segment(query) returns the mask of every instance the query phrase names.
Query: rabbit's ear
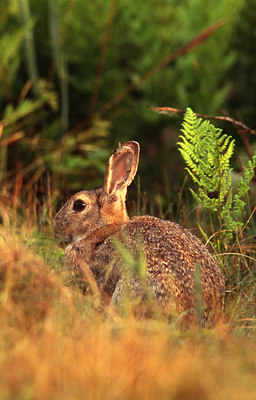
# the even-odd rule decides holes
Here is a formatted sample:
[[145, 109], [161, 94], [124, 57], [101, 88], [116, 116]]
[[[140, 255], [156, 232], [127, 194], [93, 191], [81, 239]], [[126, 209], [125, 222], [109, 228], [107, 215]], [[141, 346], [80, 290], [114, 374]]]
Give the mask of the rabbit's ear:
[[130, 185], [137, 171], [138, 164], [139, 160], [139, 154], [140, 148], [138, 143], [134, 141], [130, 141], [125, 143], [116, 150], [109, 159], [108, 166], [105, 178], [104, 185], [104, 189], [106, 193], [110, 195], [119, 190], [123, 190]]

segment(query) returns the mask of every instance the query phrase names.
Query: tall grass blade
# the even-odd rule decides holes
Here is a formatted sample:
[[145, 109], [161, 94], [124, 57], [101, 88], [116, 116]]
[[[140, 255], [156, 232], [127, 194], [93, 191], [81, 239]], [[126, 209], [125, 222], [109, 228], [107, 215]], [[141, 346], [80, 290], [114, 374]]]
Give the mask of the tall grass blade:
[[[26, 58], [26, 62], [28, 71], [29, 78], [33, 81], [32, 90], [35, 97], [39, 97], [40, 93], [39, 82], [39, 77], [37, 65], [35, 46], [34, 40], [34, 36], [32, 28], [30, 28], [25, 37]], [[28, 24], [32, 18], [29, 5], [29, 0], [19, 0], [20, 7], [22, 19], [24, 25]]]

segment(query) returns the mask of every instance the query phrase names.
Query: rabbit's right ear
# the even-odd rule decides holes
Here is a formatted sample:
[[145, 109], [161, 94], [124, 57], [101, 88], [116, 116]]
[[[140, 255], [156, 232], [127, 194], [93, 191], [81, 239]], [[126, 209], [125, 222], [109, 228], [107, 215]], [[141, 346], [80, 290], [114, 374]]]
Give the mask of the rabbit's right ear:
[[108, 166], [105, 178], [104, 185], [104, 190], [108, 195], [112, 195], [117, 191], [126, 189], [131, 183], [137, 171], [139, 159], [139, 154], [140, 148], [138, 143], [134, 141], [130, 141], [125, 143], [116, 150], [109, 159]]

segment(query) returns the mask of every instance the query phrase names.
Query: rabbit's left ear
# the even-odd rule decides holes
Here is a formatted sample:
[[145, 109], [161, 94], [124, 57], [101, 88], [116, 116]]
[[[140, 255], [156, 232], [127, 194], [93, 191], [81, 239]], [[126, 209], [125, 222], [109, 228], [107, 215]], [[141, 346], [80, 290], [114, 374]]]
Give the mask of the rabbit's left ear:
[[138, 143], [134, 141], [130, 141], [125, 143], [116, 150], [109, 159], [108, 165], [105, 178], [104, 185], [104, 190], [108, 195], [112, 195], [118, 191], [122, 191], [128, 187], [131, 183], [137, 171], [139, 159], [140, 148]]

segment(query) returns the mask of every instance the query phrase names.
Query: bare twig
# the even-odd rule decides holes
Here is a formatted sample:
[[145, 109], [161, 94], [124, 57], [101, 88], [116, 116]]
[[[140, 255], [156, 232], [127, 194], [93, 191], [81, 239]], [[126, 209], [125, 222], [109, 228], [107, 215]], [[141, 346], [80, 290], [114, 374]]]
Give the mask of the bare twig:
[[[17, 132], [8, 137], [4, 139], [0, 142], [0, 147], [6, 147], [15, 142], [21, 139], [25, 136], [25, 133], [22, 131], [18, 132]], [[2, 131], [3, 129], [3, 125], [0, 124], [0, 140], [1, 138]]]
[[249, 131], [248, 130], [244, 131], [246, 130], [237, 130], [237, 132], [240, 136], [243, 141], [245, 148], [246, 151], [250, 159], [252, 159], [253, 153], [251, 149], [249, 140], [247, 135], [245, 134]]
[[30, 80], [28, 80], [23, 87], [20, 93], [18, 101], [19, 104], [27, 97], [28, 93], [30, 90], [33, 84], [34, 83]]
[[241, 257], [246, 258], [255, 262], [256, 262], [256, 259], [252, 257], [245, 254], [234, 252], [230, 252], [226, 253], [222, 253], [216, 254], [218, 257], [225, 256], [235, 255]]
[[173, 62], [190, 51], [194, 48], [198, 46], [208, 39], [214, 32], [224, 25], [224, 20], [220, 20], [202, 32], [189, 42], [182, 46], [176, 51], [152, 68], [136, 82], [132, 83], [127, 89], [117, 94], [113, 99], [108, 102], [97, 112], [97, 116], [100, 116], [105, 113], [114, 106], [119, 103], [122, 99], [136, 88], [153, 76], [156, 73], [164, 68], [169, 64]]
[[[245, 149], [250, 159], [252, 159], [253, 155], [253, 153], [251, 149], [249, 141], [246, 135], [248, 132], [253, 135], [256, 135], [256, 130], [249, 127], [243, 123], [232, 118], [228, 116], [210, 116], [197, 113], [195, 113], [197, 117], [199, 117], [205, 119], [222, 120], [220, 121], [230, 122], [236, 129], [238, 135], [240, 136], [244, 143]], [[158, 113], [161, 114], [169, 115], [175, 113], [180, 113], [185, 114], [186, 112], [185, 110], [181, 110], [176, 108], [168, 107], [159, 107], [149, 106], [149, 108]], [[254, 173], [253, 181], [256, 182], [256, 170], [255, 168]], [[241, 163], [240, 162], [241, 168], [242, 171], [243, 169]]]
[[[233, 118], [226, 116], [210, 116], [197, 113], [194, 114], [199, 117], [204, 119], [208, 119], [219, 120], [229, 122], [233, 124], [234, 126], [251, 133], [252, 135], [256, 135], [256, 130], [250, 128], [241, 122], [233, 119]], [[163, 114], [168, 115], [171, 113], [180, 113], [185, 114], [187, 110], [181, 110], [176, 108], [168, 107], [159, 107], [149, 106], [152, 110], [158, 112], [159, 114]]]
[[[225, 24], [224, 20], [220, 20], [200, 33], [193, 39], [181, 47], [176, 51], [153, 67], [147, 72], [139, 79], [135, 82], [131, 83], [126, 89], [120, 92], [109, 101], [102, 106], [91, 118], [100, 118], [107, 112], [123, 100], [126, 96], [159, 71], [176, 60], [204, 42], [217, 30]], [[71, 136], [88, 125], [88, 119], [79, 124], [73, 129], [68, 132]]]

